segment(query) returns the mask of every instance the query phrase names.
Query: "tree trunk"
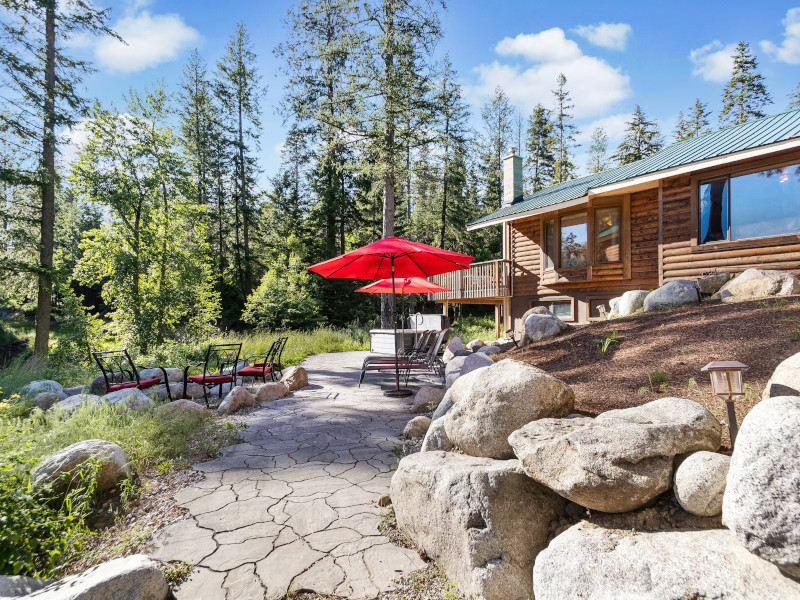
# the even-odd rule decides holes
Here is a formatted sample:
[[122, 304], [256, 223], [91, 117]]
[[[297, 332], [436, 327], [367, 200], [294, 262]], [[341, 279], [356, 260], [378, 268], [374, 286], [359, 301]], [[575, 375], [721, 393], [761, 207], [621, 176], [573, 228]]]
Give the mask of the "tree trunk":
[[[383, 218], [383, 238], [394, 236], [395, 190], [395, 175], [387, 165], [387, 169], [384, 175], [384, 195]], [[381, 294], [381, 322], [382, 328], [387, 329], [393, 327], [394, 303], [394, 296], [390, 294]]]
[[48, 356], [53, 284], [52, 273], [54, 246], [55, 202], [55, 185], [56, 181], [55, 162], [55, 136], [54, 132], [55, 110], [55, 13], [56, 9], [55, 0], [50, 0], [45, 7], [45, 60], [44, 125], [42, 151], [40, 247], [40, 271], [38, 277], [38, 286], [34, 356], [45, 362]]
[[242, 113], [241, 89], [239, 92], [238, 115], [238, 131], [240, 174], [240, 195], [242, 215], [242, 229], [244, 252], [244, 272], [243, 289], [245, 298], [249, 295], [252, 287], [249, 248], [248, 217], [248, 207], [246, 185], [246, 175], [244, 153]]

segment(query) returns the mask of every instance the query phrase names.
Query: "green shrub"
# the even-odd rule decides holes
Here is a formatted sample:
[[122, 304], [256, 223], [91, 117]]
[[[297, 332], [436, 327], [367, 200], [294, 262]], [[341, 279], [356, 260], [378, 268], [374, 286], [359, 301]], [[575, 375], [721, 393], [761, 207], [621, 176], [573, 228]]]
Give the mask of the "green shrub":
[[37, 493], [30, 485], [30, 474], [28, 470], [16, 471], [12, 465], [2, 464], [3, 472], [0, 477], [0, 573], [8, 575], [22, 575], [38, 577], [54, 577], [60, 574], [64, 566], [76, 557], [82, 546], [82, 542], [89, 533], [84, 521], [94, 506], [97, 475], [99, 463], [90, 461], [81, 468], [78, 485], [74, 485], [64, 497], [51, 497], [46, 490]]

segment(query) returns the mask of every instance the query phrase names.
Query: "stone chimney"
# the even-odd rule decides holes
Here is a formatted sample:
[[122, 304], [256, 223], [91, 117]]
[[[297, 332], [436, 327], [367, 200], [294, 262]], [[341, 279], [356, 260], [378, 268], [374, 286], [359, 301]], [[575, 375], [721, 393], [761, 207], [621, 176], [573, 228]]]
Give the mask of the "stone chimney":
[[509, 154], [503, 160], [503, 190], [502, 207], [510, 206], [514, 202], [522, 199], [523, 193], [522, 162], [521, 156], [516, 153], [517, 149], [513, 147], [509, 149]]

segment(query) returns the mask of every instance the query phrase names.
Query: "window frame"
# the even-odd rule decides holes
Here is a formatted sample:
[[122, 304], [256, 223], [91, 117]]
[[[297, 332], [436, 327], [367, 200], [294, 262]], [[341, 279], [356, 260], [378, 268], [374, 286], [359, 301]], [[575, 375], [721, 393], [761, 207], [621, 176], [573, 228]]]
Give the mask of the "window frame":
[[[716, 180], [758, 173], [762, 171], [796, 165], [800, 165], [800, 152], [795, 152], [782, 160], [778, 160], [774, 157], [761, 159], [756, 161], [750, 161], [745, 165], [717, 169], [690, 176], [690, 206], [691, 228], [690, 248], [692, 253], [700, 254], [718, 252], [722, 250], [729, 250], [768, 247], [800, 243], [800, 233], [784, 234], [739, 240], [723, 240], [700, 243], [699, 193], [701, 183]], [[730, 203], [731, 193], [729, 181], [729, 204], [728, 225], [729, 231], [731, 226]]]
[[550, 310], [550, 304], [554, 302], [569, 302], [571, 307], [569, 318], [557, 317], [566, 322], [576, 322], [576, 302], [574, 297], [568, 296], [547, 296], [545, 297], [540, 297], [532, 301], [531, 299], [529, 308], [532, 308], [536, 306], [544, 306]]
[[[540, 255], [540, 276], [548, 284], [556, 284], [579, 280], [591, 280], [593, 271], [603, 272], [604, 279], [609, 279], [609, 270], [617, 271], [621, 270], [621, 276], [611, 276], [611, 279], [631, 279], [631, 260], [630, 243], [631, 237], [630, 202], [630, 193], [606, 198], [592, 199], [587, 205], [554, 211], [541, 216], [539, 245]], [[561, 219], [575, 215], [581, 213], [587, 213], [587, 266], [561, 267]], [[618, 208], [620, 217], [620, 257], [618, 261], [598, 263], [596, 259], [596, 248], [595, 233], [596, 209]], [[552, 265], [548, 266], [548, 255], [546, 251], [546, 225], [550, 221], [554, 225], [554, 255], [550, 257]], [[578, 276], [584, 272], [586, 276]]]

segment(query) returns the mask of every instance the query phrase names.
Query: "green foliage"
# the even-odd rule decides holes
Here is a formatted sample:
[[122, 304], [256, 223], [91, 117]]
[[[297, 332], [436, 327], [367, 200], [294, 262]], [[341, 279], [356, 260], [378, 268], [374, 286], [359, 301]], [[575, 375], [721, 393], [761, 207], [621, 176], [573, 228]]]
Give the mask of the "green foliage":
[[247, 300], [242, 316], [242, 320], [252, 326], [261, 329], [275, 330], [296, 328], [309, 329], [321, 323], [324, 319], [320, 314], [320, 302], [312, 293], [311, 275], [305, 270], [299, 267], [291, 267], [286, 269], [273, 268], [264, 275], [260, 284]]
[[723, 106], [718, 117], [721, 123], [733, 125], [740, 124], [752, 119], [764, 117], [763, 109], [767, 104], [771, 104], [772, 100], [766, 88], [763, 75], [757, 72], [758, 64], [756, 57], [752, 55], [749, 43], [739, 41], [733, 57], [733, 67], [731, 77], [723, 92], [722, 101]]
[[574, 108], [570, 94], [566, 87], [567, 78], [561, 72], [557, 79], [557, 87], [552, 92], [555, 98], [556, 107], [552, 118], [555, 140], [555, 149], [556, 159], [554, 165], [554, 183], [561, 183], [573, 179], [576, 175], [576, 167], [573, 161], [574, 148], [576, 148], [575, 137], [579, 132], [573, 122], [573, 115], [570, 111]]
[[619, 344], [618, 334], [618, 330], [613, 330], [613, 332], [607, 334], [602, 338], [593, 339], [593, 343], [597, 345], [598, 352], [601, 359], [606, 358], [608, 352], [613, 344]]
[[596, 127], [592, 134], [592, 142], [589, 148], [589, 158], [587, 166], [590, 173], [600, 173], [608, 167], [608, 159], [607, 155], [608, 143], [608, 136], [601, 127]]
[[553, 183], [556, 156], [555, 151], [556, 140], [554, 136], [554, 130], [550, 112], [539, 102], [530, 114], [526, 136], [526, 154], [525, 163], [528, 173], [526, 184], [526, 191], [534, 193]]
[[663, 140], [657, 122], [648, 120], [638, 104], [631, 119], [627, 124], [626, 133], [616, 152], [611, 158], [617, 161], [621, 165], [628, 164], [647, 157], [659, 151], [663, 146]]
[[206, 239], [204, 221], [197, 218], [198, 207], [192, 202], [182, 156], [179, 152], [178, 140], [168, 122], [172, 111], [168, 97], [162, 88], [142, 96], [131, 91], [126, 114], [95, 107], [87, 126], [89, 137], [72, 169], [75, 192], [107, 208], [108, 217], [103, 226], [87, 233], [82, 244], [84, 253], [76, 267], [76, 277], [87, 285], [102, 285], [103, 300], [111, 306], [109, 330], [123, 345], [131, 345], [143, 351], [180, 331], [198, 336], [210, 333], [219, 315], [220, 307], [219, 294], [215, 287]]
[[104, 339], [103, 322], [82, 304], [82, 298], [77, 296], [70, 286], [62, 284], [59, 288], [60, 301], [58, 306], [59, 320], [59, 335], [55, 346], [50, 353], [51, 368], [57, 369], [61, 366], [76, 365], [88, 366], [93, 364], [91, 352], [100, 347]]
[[451, 337], [456, 336], [460, 337], [465, 344], [475, 339], [486, 340], [491, 340], [496, 339], [494, 319], [490, 317], [483, 317], [474, 315], [470, 315], [453, 322], [451, 326]]
[[674, 131], [674, 137], [675, 141], [683, 141], [707, 133], [711, 131], [709, 117], [712, 113], [708, 109], [708, 105], [697, 98], [689, 114], [688, 118], [684, 116], [683, 112], [679, 112], [678, 122]]
[[16, 468], [4, 460], [1, 467], [0, 484], [0, 573], [8, 575], [22, 575], [40, 577], [57, 577], [65, 565], [76, 557], [82, 546], [82, 542], [89, 533], [84, 521], [94, 506], [96, 482], [99, 463], [90, 462], [83, 465], [74, 484], [63, 498], [49, 497], [47, 489], [37, 493], [30, 485], [30, 472], [25, 468]]
[[665, 391], [669, 383], [669, 374], [663, 371], [657, 369], [648, 374], [648, 381], [650, 389], [653, 393], [659, 393]]

